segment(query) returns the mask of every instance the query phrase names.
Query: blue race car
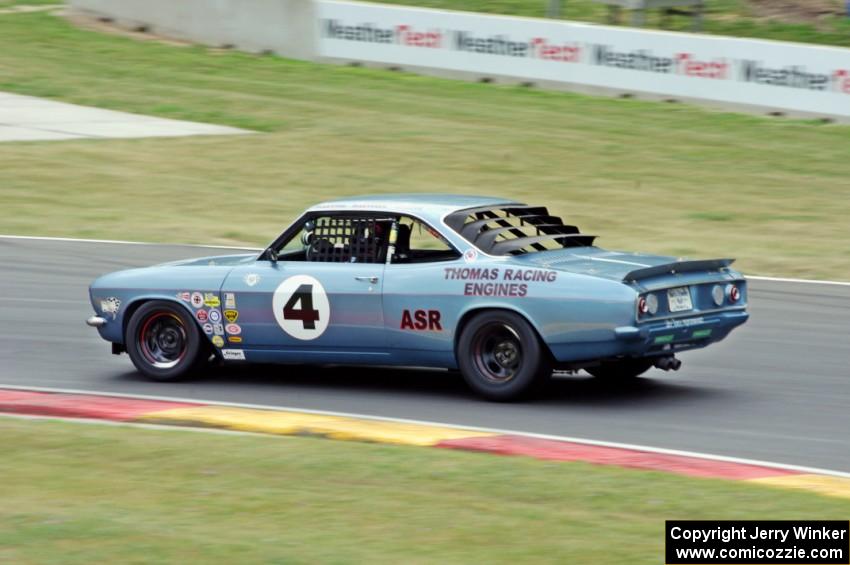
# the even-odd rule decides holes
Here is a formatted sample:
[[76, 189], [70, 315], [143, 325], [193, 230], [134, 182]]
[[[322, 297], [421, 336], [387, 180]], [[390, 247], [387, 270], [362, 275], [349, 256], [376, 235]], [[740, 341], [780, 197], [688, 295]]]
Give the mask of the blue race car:
[[667, 370], [680, 368], [676, 352], [703, 347], [720, 340], [748, 319], [746, 282], [740, 273], [730, 269], [731, 259], [688, 261], [653, 255], [608, 251], [593, 245], [594, 237], [550, 214], [545, 206], [531, 206], [505, 199], [441, 194], [370, 196], [332, 201], [309, 208], [261, 253], [209, 257], [111, 273], [95, 280], [89, 290], [96, 315], [88, 320], [118, 355], [126, 351], [139, 371], [155, 380], [171, 381], [196, 372], [211, 361], [304, 364], [323, 363], [422, 366], [458, 369], [470, 387], [488, 399], [507, 400], [523, 395], [552, 374], [553, 369], [584, 370], [601, 379], [630, 379], [654, 367]]

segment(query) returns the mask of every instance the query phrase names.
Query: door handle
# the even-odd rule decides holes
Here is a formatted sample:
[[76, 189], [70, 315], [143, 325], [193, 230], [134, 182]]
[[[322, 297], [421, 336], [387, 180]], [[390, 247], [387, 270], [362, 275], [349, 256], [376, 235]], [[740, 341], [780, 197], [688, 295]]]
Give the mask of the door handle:
[[368, 282], [371, 284], [375, 284], [378, 282], [379, 278], [376, 276], [354, 276], [355, 280], [366, 282]]

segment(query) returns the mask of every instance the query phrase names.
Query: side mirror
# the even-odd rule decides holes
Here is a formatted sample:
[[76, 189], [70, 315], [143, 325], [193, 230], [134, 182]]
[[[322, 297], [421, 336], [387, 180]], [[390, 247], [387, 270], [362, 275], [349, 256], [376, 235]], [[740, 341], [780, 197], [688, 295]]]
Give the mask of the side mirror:
[[264, 257], [270, 261], [270, 262], [275, 263], [278, 261], [278, 255], [277, 251], [270, 247], [266, 249], [264, 253]]

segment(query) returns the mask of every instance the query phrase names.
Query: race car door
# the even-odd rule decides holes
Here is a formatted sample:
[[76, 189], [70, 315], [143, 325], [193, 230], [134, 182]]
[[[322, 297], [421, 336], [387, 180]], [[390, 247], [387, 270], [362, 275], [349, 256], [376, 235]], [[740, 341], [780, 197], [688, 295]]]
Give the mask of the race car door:
[[276, 261], [263, 259], [232, 269], [222, 288], [227, 347], [280, 353], [297, 362], [331, 362], [362, 361], [364, 357], [376, 357], [375, 363], [386, 354], [386, 340], [382, 310], [382, 289], [386, 243], [382, 226], [372, 217], [333, 216], [326, 213], [321, 216], [307, 217], [293, 235], [278, 245]]
[[402, 216], [398, 223], [395, 249], [385, 270], [384, 297], [384, 319], [387, 330], [388, 346], [404, 355], [409, 364], [429, 364], [444, 363], [446, 367], [454, 365], [454, 329], [457, 325], [458, 314], [461, 310], [466, 297], [446, 292], [446, 269], [456, 265], [462, 255], [434, 229], [418, 219]]

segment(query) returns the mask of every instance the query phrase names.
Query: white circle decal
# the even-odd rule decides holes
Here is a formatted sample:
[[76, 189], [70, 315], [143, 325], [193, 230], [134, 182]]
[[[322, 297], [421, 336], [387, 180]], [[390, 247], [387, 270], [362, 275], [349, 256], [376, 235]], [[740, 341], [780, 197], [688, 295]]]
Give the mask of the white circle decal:
[[318, 338], [326, 329], [329, 321], [330, 307], [327, 295], [321, 283], [315, 278], [305, 275], [297, 275], [284, 280], [275, 290], [273, 298], [273, 310], [276, 321], [286, 333], [299, 340], [310, 340]]
[[195, 292], [191, 294], [190, 299], [192, 306], [197, 309], [204, 305], [204, 299], [203, 295], [199, 292]]

